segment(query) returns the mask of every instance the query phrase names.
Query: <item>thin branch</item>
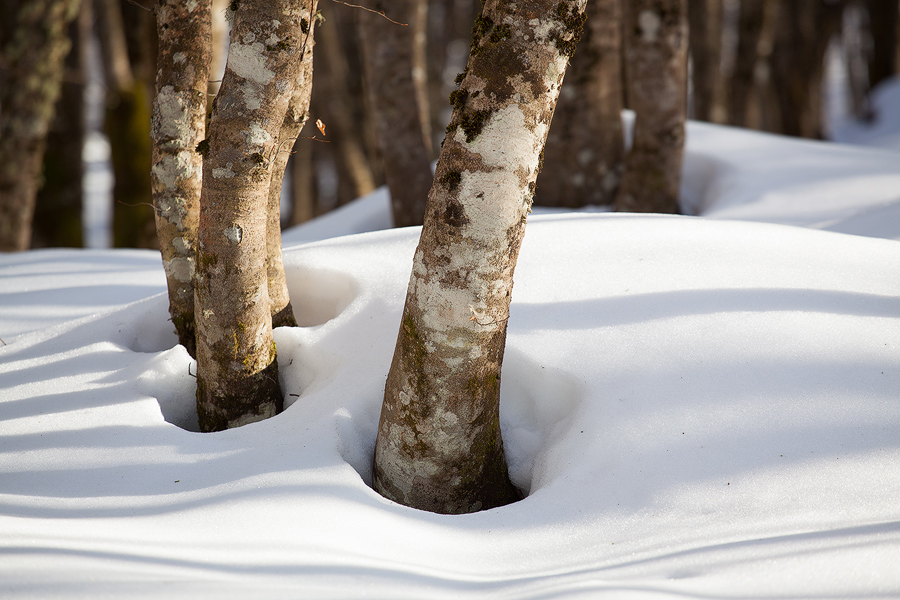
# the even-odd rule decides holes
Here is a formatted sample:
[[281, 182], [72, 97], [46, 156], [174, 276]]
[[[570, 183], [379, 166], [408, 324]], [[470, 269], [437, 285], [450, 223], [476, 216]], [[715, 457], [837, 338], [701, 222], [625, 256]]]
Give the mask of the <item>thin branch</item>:
[[351, 4], [345, 1], [341, 0], [331, 0], [337, 3], [353, 8], [359, 8], [376, 14], [397, 25], [404, 26], [408, 26], [408, 24], [399, 22], [394, 20], [387, 17], [384, 11], [379, 11], [363, 6], [355, 4]]
[[153, 12], [152, 9], [140, 3], [136, 0], [125, 0], [128, 2], [140, 8], [149, 12]]

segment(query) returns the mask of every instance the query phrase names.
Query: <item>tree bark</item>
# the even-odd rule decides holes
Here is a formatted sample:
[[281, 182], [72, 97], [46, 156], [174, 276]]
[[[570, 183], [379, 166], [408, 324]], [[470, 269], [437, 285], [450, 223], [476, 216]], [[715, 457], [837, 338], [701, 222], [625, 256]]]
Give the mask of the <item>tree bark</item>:
[[509, 480], [499, 425], [499, 391], [513, 273], [533, 193], [541, 154], [567, 64], [583, 22], [585, 1], [533, 0], [515, 3], [487, 0], [477, 21], [469, 61], [459, 89], [453, 96], [454, 111], [441, 152], [413, 268], [392, 365], [387, 379], [374, 459], [374, 488], [386, 497], [415, 508], [442, 513], [466, 513], [507, 504], [517, 499], [517, 492]]
[[233, 18], [232, 40], [223, 82], [213, 107], [208, 136], [209, 152], [204, 162], [199, 232], [199, 255], [196, 285], [198, 385], [197, 405], [201, 431], [215, 431], [271, 417], [281, 410], [283, 403], [278, 377], [267, 279], [267, 211], [274, 159], [293, 90], [300, 76], [304, 37], [303, 20], [308, 28], [313, 0], [242, 0]]
[[267, 230], [267, 274], [273, 327], [290, 326], [297, 326], [290, 301], [283, 263], [281, 235], [281, 190], [287, 163], [298, 136], [309, 118], [309, 109], [313, 85], [313, 57], [315, 18], [317, 0], [313, 0], [309, 12], [305, 18], [305, 27], [300, 31], [303, 36], [301, 62], [298, 79], [294, 83], [293, 93], [279, 135], [277, 149], [273, 159], [271, 180], [269, 190]]
[[25, 251], [30, 245], [35, 202], [47, 135], [60, 91], [64, 60], [71, 46], [66, 29], [78, 12], [79, 0], [21, 0], [14, 2], [10, 13], [15, 14], [14, 27], [4, 35], [4, 43], [0, 51], [4, 59], [6, 71], [4, 86], [0, 92], [0, 234], [0, 251]]
[[535, 205], [573, 208], [588, 205], [610, 205], [614, 202], [624, 168], [624, 148], [621, 113], [623, 105], [622, 72], [622, 9], [621, 0], [595, 0], [587, 4], [587, 18], [582, 37], [567, 73], [546, 144], [543, 166], [535, 196]]
[[722, 0], [688, 0], [690, 52], [692, 66], [693, 104], [693, 118], [700, 120], [721, 123], [726, 122], [726, 110], [724, 102], [724, 81], [720, 68], [722, 49], [722, 25], [723, 11]]
[[686, 0], [634, 0], [625, 4], [626, 82], [629, 100], [636, 115], [632, 147], [626, 159], [626, 167], [616, 204], [617, 211], [679, 213], [678, 197], [683, 157], [687, 94], [687, 53], [688, 41]]
[[203, 158], [197, 150], [198, 144], [204, 139], [207, 102], [206, 96], [211, 62], [211, 2], [206, 0], [188, 4], [178, 0], [159, 0], [156, 9], [159, 45], [158, 66], [151, 130], [153, 153], [151, 177], [157, 232], [168, 289], [170, 315], [180, 342], [192, 356], [196, 356], [193, 283], [195, 274]]
[[433, 179], [430, 164], [430, 144], [426, 145], [419, 100], [424, 91], [423, 86], [417, 86], [413, 76], [415, 33], [415, 20], [418, 16], [418, 6], [423, 0], [394, 0], [388, 3], [376, 3], [373, 8], [380, 11], [387, 9], [389, 18], [409, 26], [398, 25], [375, 13], [363, 12], [358, 16], [362, 45], [368, 102], [374, 121], [376, 136], [391, 197], [394, 226], [399, 227], [422, 224], [429, 190]]

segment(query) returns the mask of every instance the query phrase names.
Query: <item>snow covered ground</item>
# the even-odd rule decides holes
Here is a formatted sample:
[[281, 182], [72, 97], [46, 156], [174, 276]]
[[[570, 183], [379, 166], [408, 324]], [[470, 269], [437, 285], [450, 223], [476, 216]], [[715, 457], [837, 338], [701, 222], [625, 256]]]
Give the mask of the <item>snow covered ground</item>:
[[900, 597], [900, 157], [890, 151], [800, 141], [708, 125], [690, 124], [683, 197], [686, 210], [703, 218], [592, 213], [544, 213], [531, 217], [517, 270], [502, 387], [502, 425], [513, 481], [529, 494], [517, 504], [472, 515], [438, 516], [395, 505], [370, 489], [371, 460], [385, 376], [389, 367], [418, 229], [370, 231], [388, 226], [387, 196], [379, 192], [285, 235], [285, 266], [300, 328], [275, 330], [287, 410], [273, 419], [218, 434], [195, 434], [193, 363], [172, 334], [159, 256], [148, 251], [46, 250], [0, 256], [0, 519], [0, 595], [4, 598], [655, 598]]

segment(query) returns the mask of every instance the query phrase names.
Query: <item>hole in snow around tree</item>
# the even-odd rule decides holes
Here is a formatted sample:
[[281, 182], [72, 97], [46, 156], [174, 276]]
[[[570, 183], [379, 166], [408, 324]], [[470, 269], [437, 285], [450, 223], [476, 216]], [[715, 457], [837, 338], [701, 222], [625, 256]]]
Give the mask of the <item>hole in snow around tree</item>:
[[294, 315], [300, 327], [312, 327], [324, 324], [334, 319], [346, 309], [357, 295], [358, 291], [355, 281], [349, 276], [341, 272], [312, 268], [302, 265], [285, 264], [285, 271]]
[[501, 391], [500, 414], [501, 429], [511, 480], [526, 496], [536, 490], [546, 478], [546, 460], [559, 440], [565, 435], [584, 396], [583, 387], [573, 375], [559, 369], [543, 365], [534, 357], [508, 344], [505, 351], [501, 377]]

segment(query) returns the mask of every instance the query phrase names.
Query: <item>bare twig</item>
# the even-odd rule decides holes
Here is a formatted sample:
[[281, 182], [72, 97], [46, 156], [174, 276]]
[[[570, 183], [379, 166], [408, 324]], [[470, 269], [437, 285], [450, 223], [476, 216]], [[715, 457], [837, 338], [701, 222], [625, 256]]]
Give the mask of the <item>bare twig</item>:
[[359, 8], [376, 14], [397, 25], [404, 26], [408, 26], [408, 24], [399, 22], [394, 20], [387, 17], [384, 11], [379, 11], [363, 6], [355, 4], [352, 4], [342, 0], [331, 0], [337, 3], [353, 8]]
[[139, 7], [140, 8], [149, 12], [153, 12], [152, 9], [140, 3], [136, 0], [125, 0], [129, 3]]

